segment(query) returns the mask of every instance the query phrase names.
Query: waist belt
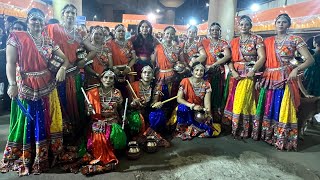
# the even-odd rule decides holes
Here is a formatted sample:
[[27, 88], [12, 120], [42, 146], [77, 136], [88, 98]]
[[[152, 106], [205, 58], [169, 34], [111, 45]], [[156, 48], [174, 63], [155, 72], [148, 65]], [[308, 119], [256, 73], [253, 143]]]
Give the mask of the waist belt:
[[166, 69], [164, 70], [160, 69], [159, 72], [164, 73], [168, 72], [172, 72], [173, 70], [171, 67], [170, 69]]
[[42, 71], [36, 72], [21, 72], [21, 74], [29, 76], [41, 76], [49, 72], [49, 70], [47, 69]]

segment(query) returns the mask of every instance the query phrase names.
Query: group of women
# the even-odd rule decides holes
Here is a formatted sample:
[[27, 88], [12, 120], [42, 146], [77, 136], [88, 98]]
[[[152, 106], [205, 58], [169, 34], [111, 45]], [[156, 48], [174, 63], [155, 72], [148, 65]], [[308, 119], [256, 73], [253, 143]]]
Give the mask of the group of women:
[[[313, 59], [301, 37], [287, 34], [292, 19], [286, 14], [282, 14], [277, 17], [275, 23], [277, 35], [264, 40], [259, 36], [251, 33], [252, 21], [247, 15], [240, 18], [240, 36], [232, 40], [230, 44], [221, 38], [221, 26], [217, 23], [212, 23], [208, 30], [208, 38], [196, 42], [197, 30], [196, 26], [189, 26], [187, 33], [188, 39], [181, 44], [174, 42], [176, 31], [174, 27], [169, 26], [164, 29], [164, 36], [160, 43], [152, 34], [152, 25], [146, 20], [139, 22], [137, 35], [125, 40], [125, 27], [121, 23], [115, 27], [115, 39], [108, 38], [105, 29], [99, 26], [93, 28], [91, 35], [76, 28], [75, 21], [77, 10], [71, 3], [62, 8], [63, 24], [52, 24], [44, 27], [44, 13], [38, 9], [30, 9], [27, 20], [28, 32], [12, 32], [7, 42], [7, 76], [9, 83], [8, 94], [12, 99], [9, 136], [1, 164], [1, 172], [7, 172], [11, 170], [18, 171], [19, 175], [38, 174], [57, 164], [62, 164], [64, 170], [75, 172], [80, 170], [84, 175], [112, 171], [118, 163], [117, 155], [126, 147], [128, 142], [134, 140], [143, 146], [150, 135], [157, 141], [158, 146], [170, 147], [169, 134], [185, 140], [195, 137], [211, 137], [219, 135], [221, 129], [220, 124], [231, 128], [233, 137], [261, 139], [282, 150], [296, 150], [298, 133], [296, 112], [299, 105], [300, 96], [297, 81], [299, 73], [313, 63]], [[294, 56], [296, 50], [303, 56], [306, 61], [294, 67], [290, 62]], [[224, 65], [228, 65], [230, 72], [227, 76]]]

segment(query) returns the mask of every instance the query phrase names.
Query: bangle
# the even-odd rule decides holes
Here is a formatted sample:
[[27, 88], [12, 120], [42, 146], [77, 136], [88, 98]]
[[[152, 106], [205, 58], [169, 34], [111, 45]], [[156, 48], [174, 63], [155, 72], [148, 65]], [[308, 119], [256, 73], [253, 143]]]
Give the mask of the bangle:
[[9, 82], [9, 86], [17, 86], [17, 85], [16, 81], [11, 81], [13, 82]]
[[251, 70], [251, 71], [256, 72], [256, 69], [253, 67]]
[[64, 66], [59, 67], [64, 70], [66, 70], [66, 67]]

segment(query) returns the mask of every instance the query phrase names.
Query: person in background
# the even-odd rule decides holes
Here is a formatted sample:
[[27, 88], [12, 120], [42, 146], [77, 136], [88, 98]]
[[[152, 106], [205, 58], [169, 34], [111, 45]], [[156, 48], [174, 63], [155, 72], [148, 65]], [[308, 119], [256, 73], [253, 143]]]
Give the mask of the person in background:
[[10, 35], [12, 24], [19, 19], [15, 18], [17, 17], [11, 16], [6, 16], [4, 20], [5, 20], [4, 22], [5, 30], [6, 33], [8, 37], [9, 33]]
[[114, 39], [114, 38], [111, 33], [110, 30], [110, 28], [106, 26], [103, 27], [104, 37], [104, 42], [105, 44], [109, 42], [110, 40]]
[[112, 69], [113, 65], [112, 55], [110, 49], [105, 46], [104, 39], [104, 32], [102, 27], [101, 26], [97, 26], [93, 28], [93, 30], [91, 40], [92, 45], [97, 49], [96, 54], [96, 56], [91, 60], [87, 62], [84, 69], [85, 69], [86, 73], [86, 77], [85, 81], [86, 87], [91, 87], [96, 85], [100, 83], [100, 77], [103, 71], [108, 68]]
[[148, 65], [152, 67], [151, 58], [151, 54], [153, 53], [155, 45], [159, 43], [158, 42], [152, 35], [152, 26], [150, 22], [146, 20], [142, 20], [139, 24], [137, 28], [137, 30], [138, 34], [131, 37], [131, 40], [133, 44], [133, 47], [135, 51], [137, 56], [137, 60], [134, 66], [135, 73], [136, 71], [138, 75], [134, 78], [138, 81], [141, 77], [142, 67]]
[[49, 19], [47, 23], [47, 25], [52, 24], [59, 24], [60, 23], [58, 19], [51, 18], [53, 19]]
[[12, 31], [27, 31], [27, 27], [26, 23], [25, 23], [21, 21], [15, 21], [12, 25]]
[[304, 77], [303, 84], [309, 94], [315, 96], [320, 96], [320, 54], [320, 35], [313, 37], [313, 45], [315, 48], [315, 52], [313, 55], [315, 62], [313, 65], [306, 69], [304, 73]]

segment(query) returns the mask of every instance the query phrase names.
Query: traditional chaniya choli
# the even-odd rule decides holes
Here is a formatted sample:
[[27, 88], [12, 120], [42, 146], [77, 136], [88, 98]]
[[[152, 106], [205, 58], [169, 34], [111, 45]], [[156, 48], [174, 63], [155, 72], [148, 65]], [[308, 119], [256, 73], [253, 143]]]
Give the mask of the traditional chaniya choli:
[[[260, 36], [254, 35], [250, 35], [246, 40], [242, 41], [240, 37], [236, 38], [231, 41], [232, 55], [232, 60], [235, 69], [239, 74], [241, 78], [239, 81], [232, 77], [230, 77], [229, 92], [224, 114], [228, 119], [228, 123], [232, 122], [232, 135], [241, 137], [246, 138], [250, 137], [252, 129], [257, 128], [254, 126], [252, 126], [253, 120], [255, 119], [256, 109], [256, 96], [255, 86], [256, 78], [249, 78], [245, 77], [250, 70], [258, 59], [257, 53], [258, 49], [263, 47], [263, 40]], [[254, 130], [252, 136], [255, 139], [257, 139], [257, 135]]]
[[[262, 86], [257, 107], [256, 118], [253, 126], [258, 127], [262, 126], [261, 133], [261, 139], [281, 150], [297, 150], [298, 141], [297, 112], [300, 102], [300, 97], [299, 88], [296, 80], [285, 82], [294, 67], [289, 63], [294, 57], [294, 52], [300, 48], [307, 45], [306, 44], [301, 37], [293, 35], [287, 35], [282, 41], [278, 42], [272, 37], [265, 39], [266, 53], [267, 58], [265, 65], [265, 69], [261, 83]], [[255, 128], [255, 129], [259, 130], [261, 129]]]
[[[228, 93], [227, 92], [230, 77], [230, 75], [226, 82], [225, 79], [225, 69], [223, 64], [219, 68], [211, 69], [206, 73], [205, 79], [209, 81], [212, 87], [211, 104], [211, 110], [213, 113], [213, 117], [215, 121], [220, 121], [222, 116], [226, 101]], [[220, 60], [219, 59], [223, 57], [223, 53], [225, 50], [230, 48], [230, 47], [227, 41], [220, 39], [219, 40], [215, 42], [211, 42], [211, 40], [209, 39], [205, 39], [201, 42], [207, 55], [206, 64], [207, 67], [212, 65], [216, 62]]]
[[60, 103], [57, 91], [55, 87], [56, 83], [54, 74], [49, 71], [48, 66], [48, 62], [52, 56], [53, 52], [59, 49], [50, 38], [42, 35], [43, 41], [41, 46], [37, 46], [33, 40], [31, 35], [26, 32], [12, 32], [6, 44], [16, 47], [18, 55], [16, 72], [18, 91], [18, 97], [12, 101], [10, 117], [10, 127], [7, 144], [5, 148], [1, 165], [2, 172], [13, 170], [18, 170], [21, 174], [27, 168], [29, 168], [29, 172], [38, 173], [48, 170], [50, 166], [49, 159], [55, 159], [59, 153], [63, 151], [62, 126], [62, 117]]

